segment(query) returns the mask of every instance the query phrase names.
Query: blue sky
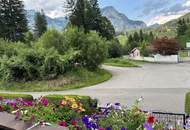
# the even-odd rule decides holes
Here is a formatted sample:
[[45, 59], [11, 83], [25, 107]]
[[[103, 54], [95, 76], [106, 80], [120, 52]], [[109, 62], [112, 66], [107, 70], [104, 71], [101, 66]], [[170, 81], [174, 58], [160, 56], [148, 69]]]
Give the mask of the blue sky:
[[[123, 13], [128, 17], [131, 19], [138, 20], [142, 20], [148, 24], [148, 25], [156, 23], [162, 24], [172, 19], [178, 18], [179, 17], [190, 11], [190, 0], [99, 0], [99, 4], [101, 8], [108, 6], [112, 6], [116, 8], [119, 12]], [[60, 17], [65, 15], [65, 13], [63, 10], [63, 5], [65, 0], [24, 0], [27, 9], [44, 9], [47, 15], [51, 17]]]

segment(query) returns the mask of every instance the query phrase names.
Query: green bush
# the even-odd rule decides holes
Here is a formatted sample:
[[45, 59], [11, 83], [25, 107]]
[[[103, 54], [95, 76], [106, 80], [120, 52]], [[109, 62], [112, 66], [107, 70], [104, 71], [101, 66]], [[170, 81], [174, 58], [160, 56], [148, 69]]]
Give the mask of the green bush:
[[185, 110], [186, 114], [190, 115], [190, 92], [188, 92], [187, 94], [186, 92], [185, 103]]
[[109, 58], [115, 58], [123, 56], [122, 55], [122, 46], [117, 39], [113, 39], [115, 40], [110, 41], [108, 47]]
[[107, 51], [106, 40], [102, 38], [95, 32], [91, 32], [87, 34], [85, 34], [83, 30], [79, 30], [76, 28], [70, 28], [66, 31], [64, 32], [65, 40], [66, 44], [71, 45], [71, 47], [81, 52], [80, 53], [75, 59], [75, 62], [79, 63], [81, 66], [90, 69], [95, 69], [103, 62], [107, 55], [108, 49]]
[[65, 73], [66, 69], [70, 66], [72, 60], [78, 52], [71, 49], [67, 51], [68, 52], [64, 55], [59, 54], [59, 52], [54, 48], [44, 48], [36, 46], [29, 46], [22, 43], [2, 43], [0, 46], [3, 46], [0, 50], [0, 78], [4, 81], [20, 81], [37, 80], [48, 79], [52, 79], [61, 74]]
[[86, 111], [85, 110], [85, 114], [91, 114], [91, 113], [96, 111], [98, 101], [95, 99], [93, 99], [88, 96], [84, 96], [70, 95], [48, 95], [44, 97], [44, 98], [48, 99], [50, 103], [56, 104], [61, 102], [62, 98], [63, 100], [65, 96], [67, 96], [75, 99], [80, 101], [83, 105]]
[[107, 41], [103, 39], [95, 32], [91, 32], [86, 35], [83, 30], [79, 30], [76, 28], [70, 28], [63, 33], [59, 32], [55, 30], [50, 30], [45, 33], [38, 41], [31, 44], [17, 43], [12, 43], [4, 40], [0, 40], [0, 78], [4, 81], [29, 81], [36, 80], [53, 79], [62, 74], [76, 67], [76, 63], [82, 67], [94, 70], [102, 63], [105, 58], [107, 54], [107, 47], [105, 43]]
[[60, 54], [65, 54], [69, 48], [69, 44], [66, 44], [66, 42], [64, 42], [64, 35], [56, 30], [55, 29], [51, 29], [53, 30], [50, 30], [44, 33], [40, 39], [38, 44], [43, 48], [47, 49], [52, 48], [56, 49]]
[[0, 93], [0, 97], [2, 97], [8, 99], [22, 98], [25, 100], [32, 101], [33, 100], [33, 96], [25, 94], [10, 94], [4, 93]]

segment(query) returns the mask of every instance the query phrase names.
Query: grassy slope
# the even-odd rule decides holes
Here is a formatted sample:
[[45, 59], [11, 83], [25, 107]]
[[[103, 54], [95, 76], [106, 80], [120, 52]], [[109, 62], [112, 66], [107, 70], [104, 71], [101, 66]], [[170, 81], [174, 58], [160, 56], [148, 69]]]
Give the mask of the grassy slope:
[[117, 37], [121, 45], [125, 45], [127, 41], [127, 36], [123, 35], [121, 35], [117, 36]]
[[[143, 29], [143, 31], [149, 33], [151, 30], [154, 34], [155, 35], [160, 38], [161, 37], [167, 36], [168, 37], [172, 37], [170, 38], [176, 37], [177, 33], [176, 27], [177, 27], [176, 25], [178, 20], [181, 19], [185, 18], [184, 19], [190, 18], [190, 13], [188, 13], [183, 16], [177, 19], [172, 20], [162, 25], [158, 28], [154, 29], [149, 28]], [[131, 34], [132, 34], [136, 31], [138, 32], [139, 30], [134, 30], [128, 33]]]
[[108, 59], [103, 63], [106, 65], [114, 66], [119, 67], [139, 67], [141, 63], [142, 64], [142, 61], [140, 64], [140, 62], [128, 60], [129, 59], [117, 58], [111, 58], [113, 59]]
[[77, 69], [79, 70], [75, 70], [60, 77], [58, 79], [46, 81], [35, 81], [22, 83], [14, 82], [10, 82], [8, 83], [4, 82], [0, 82], [0, 90], [13, 91], [25, 92], [27, 91], [31, 92], [49, 91], [59, 91], [71, 89], [75, 89], [79, 88], [86, 87], [100, 83], [105, 81], [111, 78], [112, 76], [112, 74], [102, 69], [99, 69], [93, 72], [85, 69]]

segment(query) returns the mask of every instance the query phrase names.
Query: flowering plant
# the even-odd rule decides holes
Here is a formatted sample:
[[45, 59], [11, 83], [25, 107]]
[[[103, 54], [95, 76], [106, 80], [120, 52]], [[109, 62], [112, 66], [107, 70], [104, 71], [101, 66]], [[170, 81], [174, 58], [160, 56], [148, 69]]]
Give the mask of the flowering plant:
[[[85, 109], [82, 103], [77, 99], [67, 96], [65, 96], [58, 104], [50, 103], [47, 98], [41, 97], [40, 99], [32, 101], [24, 101], [23, 99], [19, 98], [13, 100], [7, 99], [0, 97], [0, 111], [6, 111], [10, 113], [15, 114], [15, 119], [19, 120], [30, 121], [37, 124], [33, 125], [35, 126], [41, 124], [51, 125], [52, 124], [57, 124], [64, 127], [69, 127], [70, 130], [128, 130], [183, 130], [179, 127], [174, 128], [172, 127], [168, 128], [165, 123], [158, 123], [155, 117], [150, 114], [152, 113], [145, 113], [139, 109], [138, 104], [142, 99], [142, 98], [137, 101], [134, 106], [130, 109], [128, 107], [122, 106], [118, 103], [113, 104], [108, 104], [104, 109], [99, 111], [95, 113], [91, 113], [90, 115], [84, 115]], [[187, 124], [185, 128], [189, 128]]]

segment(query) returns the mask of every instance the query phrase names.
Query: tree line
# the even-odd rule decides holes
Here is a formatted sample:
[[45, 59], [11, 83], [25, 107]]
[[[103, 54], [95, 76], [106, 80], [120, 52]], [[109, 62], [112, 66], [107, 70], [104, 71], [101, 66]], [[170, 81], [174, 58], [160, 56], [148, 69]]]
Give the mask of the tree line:
[[[71, 15], [70, 13], [69, 18], [70, 22], [69, 25], [76, 26], [83, 29], [87, 33], [93, 30], [99, 32], [100, 36], [104, 37], [109, 40], [114, 38], [115, 32], [114, 28], [109, 20], [105, 17], [101, 15], [101, 12], [97, 0], [67, 0], [67, 10], [71, 11]], [[22, 0], [0, 0], [0, 37], [10, 40], [15, 41], [24, 41], [24, 39], [25, 33], [29, 31], [29, 29], [27, 25], [26, 10], [24, 9], [24, 5]], [[42, 9], [41, 11], [35, 13], [35, 19], [34, 34], [36, 37], [40, 37], [46, 30], [47, 32], [47, 24], [46, 17]]]
[[177, 23], [177, 37], [176, 37], [180, 43], [181, 48], [185, 48], [186, 46], [186, 42], [190, 42], [190, 18], [185, 19], [184, 17], [183, 19], [179, 19]]

